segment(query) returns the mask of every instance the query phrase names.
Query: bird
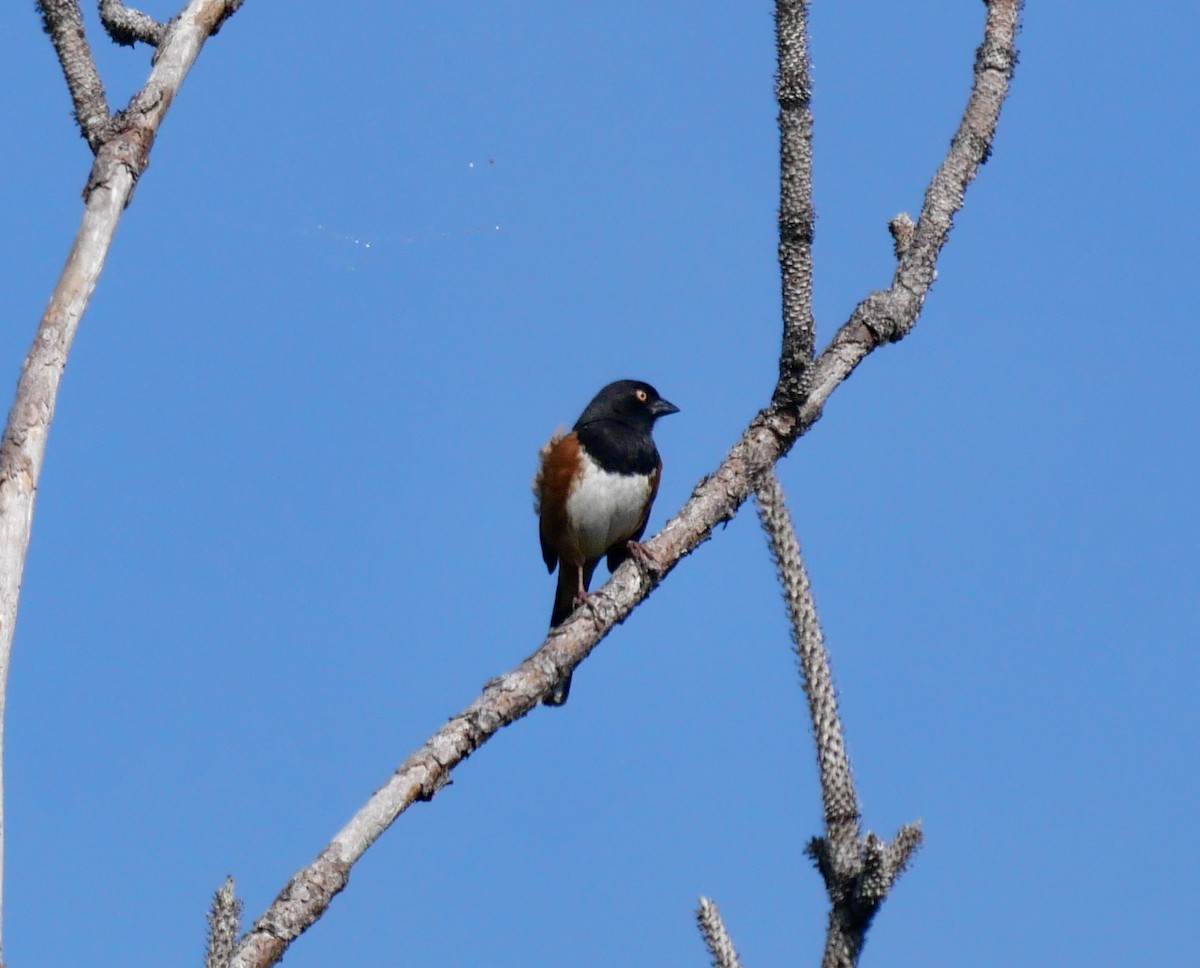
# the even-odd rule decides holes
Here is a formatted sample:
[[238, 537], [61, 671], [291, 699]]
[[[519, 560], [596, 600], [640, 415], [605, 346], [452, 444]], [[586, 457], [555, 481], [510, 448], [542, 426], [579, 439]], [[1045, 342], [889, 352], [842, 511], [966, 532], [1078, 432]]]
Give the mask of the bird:
[[[591, 577], [601, 558], [606, 557], [610, 573], [638, 549], [659, 484], [663, 464], [651, 435], [657, 418], [679, 412], [679, 408], [663, 398], [651, 384], [635, 380], [618, 380], [603, 387], [587, 405], [569, 433], [556, 432], [541, 450], [539, 466], [533, 484], [541, 550], [548, 572], [560, 569], [549, 628], [558, 627], [579, 605], [587, 601]], [[547, 705], [560, 706], [567, 701], [572, 678], [569, 673], [544, 700]]]

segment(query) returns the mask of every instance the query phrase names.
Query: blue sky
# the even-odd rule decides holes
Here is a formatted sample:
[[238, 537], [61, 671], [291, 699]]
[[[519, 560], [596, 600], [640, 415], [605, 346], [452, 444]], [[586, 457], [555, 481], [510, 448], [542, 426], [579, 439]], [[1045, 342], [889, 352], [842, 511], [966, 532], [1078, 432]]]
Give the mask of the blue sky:
[[[676, 510], [770, 394], [779, 335], [771, 7], [737, 3], [290, 4], [251, 0], [206, 48], [165, 123], [70, 357], [38, 500], [8, 696], [6, 954], [12, 965], [199, 964], [208, 896], [231, 873], [252, 919], [415, 746], [542, 640], [554, 586], [540, 559], [529, 486], [539, 445], [611, 378], [646, 378], [683, 410], [656, 432], [666, 469], [651, 529]], [[876, 920], [862, 964], [948, 966], [1185, 964], [1200, 944], [1197, 589], [1197, 136], [1194, 4], [1120, 5], [1101, 0], [1081, 14], [1066, 4], [1031, 4], [1020, 39], [1021, 61], [991, 160], [970, 190], [916, 331], [865, 361], [782, 466], [832, 656], [867, 826], [885, 835], [920, 817], [927, 844]], [[288, 952], [288, 966], [704, 965], [691, 914], [700, 893], [716, 898], [748, 968], [818, 963], [827, 901], [802, 847], [821, 827], [814, 762], [781, 605], [754, 513], [749, 508], [691, 557], [579, 670], [566, 708], [538, 711], [490, 741], [431, 803], [414, 806], [367, 855], [324, 920]], [[962, 111], [984, 11], [981, 3], [814, 4], [816, 307], [822, 344], [865, 293], [891, 278], [890, 216], [915, 209]], [[4, 157], [0, 356], [12, 384], [76, 227], [88, 161], [52, 51], [28, 2], [1, 8]], [[122, 104], [148, 72], [148, 54], [105, 45], [88, 20], [112, 102]]]

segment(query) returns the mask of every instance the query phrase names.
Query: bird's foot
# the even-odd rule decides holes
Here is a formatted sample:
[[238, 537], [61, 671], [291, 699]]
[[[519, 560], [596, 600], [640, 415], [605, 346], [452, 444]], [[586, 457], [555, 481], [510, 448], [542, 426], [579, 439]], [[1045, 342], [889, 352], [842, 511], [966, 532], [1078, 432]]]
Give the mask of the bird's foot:
[[575, 608], [580, 609], [586, 609], [590, 615], [594, 624], [599, 627], [602, 623], [600, 608], [603, 598], [598, 592], [591, 592], [580, 590], [575, 596]]
[[657, 572], [662, 570], [663, 566], [661, 561], [641, 542], [631, 540], [627, 542], [627, 547], [632, 557], [648, 571]]

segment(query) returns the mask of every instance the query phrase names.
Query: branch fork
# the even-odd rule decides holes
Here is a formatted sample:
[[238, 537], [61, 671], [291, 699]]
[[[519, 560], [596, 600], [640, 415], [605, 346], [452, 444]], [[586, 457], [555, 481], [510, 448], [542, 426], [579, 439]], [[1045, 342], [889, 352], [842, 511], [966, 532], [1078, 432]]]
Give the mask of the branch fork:
[[[755, 490], [760, 504], [783, 506], [772, 468], [818, 420], [829, 397], [877, 345], [902, 339], [915, 323], [967, 186], [987, 158], [1016, 60], [1015, 39], [1022, 0], [988, 0], [984, 37], [976, 56], [973, 87], [957, 134], [927, 189], [917, 222], [892, 220], [897, 264], [891, 285], [867, 295], [820, 353], [816, 354], [812, 291], [811, 113], [805, 0], [776, 0], [781, 175], [779, 255], [784, 322], [778, 379], [768, 406], [753, 418], [717, 468], [697, 485], [690, 499], [651, 543], [660, 569], [635, 562], [621, 566], [601, 591], [593, 614], [568, 620], [519, 666], [488, 685], [482, 694], [409, 757], [309, 865], [299, 871], [231, 953], [220, 939], [221, 960], [239, 968], [276, 964], [292, 940], [315, 921], [344, 886], [353, 863], [412, 802], [431, 798], [450, 778], [450, 771], [504, 726], [525, 715], [550, 692], [565, 661], [573, 669], [684, 558], [710, 537], [715, 526], [731, 518]], [[124, 111], [114, 118], [85, 37], [78, 0], [37, 0], [45, 28], [58, 54], [81, 133], [96, 157], [88, 185], [83, 223], [25, 364], [0, 450], [0, 704], [3, 699], [21, 578], [46, 439], [67, 354], [108, 252], [118, 219], [149, 159], [158, 126], [204, 42], [241, 6], [241, 0], [190, 0], [177, 18], [164, 24], [116, 0], [101, 0], [101, 20], [110, 37], [122, 44], [148, 43], [156, 48], [150, 78]], [[827, 833], [809, 844], [832, 900], [826, 958], [828, 966], [854, 964], [866, 924], [921, 840], [918, 825], [904, 827], [890, 844], [859, 832], [859, 815], [829, 676], [816, 670], [824, 651], [797, 545], [777, 558], [796, 563], [780, 569], [793, 621], [819, 753]], [[714, 905], [700, 903], [706, 938], [727, 939]], [[233, 906], [232, 887], [218, 905], [224, 940]]]

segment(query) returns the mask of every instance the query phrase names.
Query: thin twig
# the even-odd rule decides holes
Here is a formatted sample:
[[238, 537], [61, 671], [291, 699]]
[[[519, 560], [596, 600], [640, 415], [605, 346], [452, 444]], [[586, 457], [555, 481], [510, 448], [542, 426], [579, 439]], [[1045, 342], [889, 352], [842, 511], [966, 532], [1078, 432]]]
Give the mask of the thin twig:
[[99, 150], [110, 117], [104, 86], [96, 67], [85, 33], [78, 0], [38, 0], [37, 6], [42, 16], [43, 28], [50, 38], [61, 65], [74, 108], [74, 115], [81, 133], [94, 153]]
[[696, 914], [699, 929], [710, 953], [712, 968], [740, 968], [740, 961], [715, 903], [706, 897], [701, 897]]
[[111, 39], [118, 44], [133, 47], [139, 41], [154, 46], [159, 46], [169, 26], [160, 22], [143, 12], [125, 5], [121, 0], [100, 0], [99, 9], [101, 20]]

